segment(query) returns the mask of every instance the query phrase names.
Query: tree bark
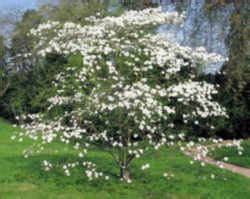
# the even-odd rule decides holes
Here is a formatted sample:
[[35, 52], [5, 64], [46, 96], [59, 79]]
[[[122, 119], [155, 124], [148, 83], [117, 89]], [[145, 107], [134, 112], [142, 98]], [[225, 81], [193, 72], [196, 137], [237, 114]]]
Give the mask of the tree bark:
[[128, 181], [126, 182], [131, 181], [131, 175], [130, 170], [128, 166], [123, 166], [121, 167], [120, 168], [120, 178], [123, 180]]
[[5, 86], [3, 86], [5, 87], [1, 89], [3, 90], [0, 90], [0, 97], [2, 97], [8, 89], [9, 87], [9, 82], [7, 82]]

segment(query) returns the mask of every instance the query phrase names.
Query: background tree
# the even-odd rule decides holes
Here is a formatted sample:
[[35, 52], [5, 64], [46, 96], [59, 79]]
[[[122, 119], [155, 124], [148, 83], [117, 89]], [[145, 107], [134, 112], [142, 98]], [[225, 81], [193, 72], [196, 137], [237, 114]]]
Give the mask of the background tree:
[[154, 1], [150, 0], [122, 0], [120, 1], [123, 6], [129, 9], [136, 9], [138, 10], [147, 8], [157, 6], [158, 4], [159, 3], [154, 3]]
[[222, 86], [221, 93], [221, 100], [228, 109], [229, 114], [230, 118], [227, 125], [225, 125], [226, 129], [223, 129], [221, 133], [222, 135], [232, 137], [250, 137], [250, 125], [249, 127], [250, 119], [250, 64], [250, 26], [249, 22], [250, 20], [250, 5], [245, 1], [234, 1], [235, 10], [231, 18], [231, 28], [230, 33], [228, 38], [229, 54], [229, 60], [224, 66], [222, 70], [222, 75], [217, 79]]
[[0, 67], [3, 67], [5, 64], [6, 48], [6, 47], [4, 43], [4, 37], [2, 36], [0, 36]]
[[0, 36], [0, 101], [1, 99], [1, 98], [4, 94], [8, 88], [9, 84], [8, 80], [7, 82], [6, 69], [6, 59], [7, 49], [4, 43], [4, 37]]
[[105, 13], [107, 4], [103, 1], [72, 1], [62, 0], [54, 4], [47, 4], [42, 6], [37, 10], [29, 10], [24, 13], [22, 17], [20, 17], [20, 12], [14, 12], [16, 17], [13, 17], [6, 15], [5, 22], [6, 26], [8, 24], [14, 27], [14, 29], [9, 39], [11, 44], [9, 49], [8, 68], [12, 71], [9, 75], [10, 83], [9, 87], [10, 87], [3, 97], [0, 103], [0, 114], [6, 118], [12, 119], [16, 116], [26, 112], [36, 112], [40, 111], [47, 106], [46, 100], [53, 91], [51, 84], [54, 74], [57, 73], [65, 62], [64, 58], [56, 55], [51, 55], [44, 60], [40, 60], [33, 56], [34, 57], [26, 56], [33, 50], [33, 38], [28, 34], [31, 28], [35, 28], [39, 24], [47, 20], [55, 20], [64, 22], [67, 21], [73, 21], [84, 24], [84, 17], [87, 16], [96, 14], [96, 12], [101, 10]]
[[41, 6], [39, 10], [40, 13], [46, 18], [51, 20], [65, 22], [65, 21], [69, 21], [78, 23], [82, 24], [86, 23], [85, 18], [88, 16], [93, 15], [97, 13], [102, 13], [102, 15], [106, 15], [108, 10], [109, 0], [94, 0], [90, 1], [86, 0], [77, 0], [73, 1], [69, 0], [60, 0], [55, 4], [57, 5], [50, 4], [46, 4]]

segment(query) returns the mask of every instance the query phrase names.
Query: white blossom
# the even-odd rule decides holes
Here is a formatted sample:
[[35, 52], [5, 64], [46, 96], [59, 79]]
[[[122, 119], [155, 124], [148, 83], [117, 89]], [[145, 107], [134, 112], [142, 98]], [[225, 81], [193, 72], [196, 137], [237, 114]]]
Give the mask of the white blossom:
[[[24, 135], [34, 140], [41, 139], [40, 150], [51, 143], [59, 141], [77, 151], [78, 156], [83, 162], [76, 162], [62, 166], [65, 175], [70, 176], [70, 169], [79, 166], [84, 167], [84, 173], [90, 181], [99, 178], [109, 180], [108, 176], [99, 171], [95, 163], [85, 160], [91, 147], [96, 145], [105, 146], [102, 150], [108, 150], [122, 169], [129, 167], [130, 161], [135, 158], [140, 158], [149, 148], [157, 150], [164, 145], [173, 146], [176, 140], [185, 140], [184, 133], [176, 134], [171, 133], [176, 126], [174, 118], [178, 115], [182, 115], [184, 125], [200, 124], [201, 120], [227, 116], [225, 109], [212, 99], [217, 92], [214, 86], [205, 82], [199, 82], [196, 78], [197, 67], [207, 62], [215, 62], [225, 60], [220, 56], [207, 53], [203, 48], [195, 49], [184, 47], [165, 39], [160, 35], [147, 32], [145, 28], [167, 23], [178, 24], [184, 19], [176, 13], [164, 13], [158, 8], [139, 11], [128, 11], [118, 17], [108, 17], [102, 18], [88, 17], [90, 24], [83, 26], [69, 22], [63, 24], [49, 21], [30, 31], [30, 34], [38, 38], [38, 42], [35, 50], [38, 55], [45, 56], [51, 53], [67, 56], [77, 55], [81, 57], [82, 61], [81, 67], [73, 65], [65, 66], [55, 77], [53, 83], [56, 89], [56, 94], [48, 99], [49, 106], [44, 113], [30, 114], [22, 117], [27, 123], [21, 126], [26, 132], [18, 136], [19, 141]], [[55, 116], [51, 113], [61, 107], [64, 112]], [[149, 168], [149, 164], [141, 166], [142, 171]], [[45, 168], [49, 170], [51, 166], [45, 161]], [[205, 149], [201, 155], [197, 160], [208, 153]], [[125, 176], [127, 183], [132, 182], [129, 176]], [[163, 174], [165, 177], [174, 175]], [[188, 147], [194, 146], [191, 142]]]

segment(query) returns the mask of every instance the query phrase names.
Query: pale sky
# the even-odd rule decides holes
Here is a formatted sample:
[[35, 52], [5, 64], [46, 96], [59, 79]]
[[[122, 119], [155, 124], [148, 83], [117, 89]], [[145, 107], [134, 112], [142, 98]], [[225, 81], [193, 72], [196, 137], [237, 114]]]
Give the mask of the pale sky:
[[[0, 15], [5, 13], [9, 10], [16, 8], [20, 9], [24, 11], [28, 9], [33, 9], [38, 7], [42, 5], [43, 4], [52, 4], [56, 5], [57, 4], [59, 0], [0, 0]], [[71, 0], [73, 1], [75, 0]]]
[[37, 4], [38, 1], [36, 0], [0, 0], [0, 13], [3, 13], [10, 9], [14, 7], [15, 8], [20, 8], [24, 10], [31, 8], [35, 8]]
[[[52, 3], [58, 0], [0, 0], [0, 22], [1, 20], [1, 16], [3, 16], [6, 14], [12, 13], [14, 11], [22, 11], [22, 13], [26, 11], [28, 9], [32, 9], [36, 8], [39, 3], [43, 2]], [[0, 35], [8, 35], [11, 30], [12, 30], [11, 26], [7, 27], [7, 25], [4, 29], [0, 29]]]

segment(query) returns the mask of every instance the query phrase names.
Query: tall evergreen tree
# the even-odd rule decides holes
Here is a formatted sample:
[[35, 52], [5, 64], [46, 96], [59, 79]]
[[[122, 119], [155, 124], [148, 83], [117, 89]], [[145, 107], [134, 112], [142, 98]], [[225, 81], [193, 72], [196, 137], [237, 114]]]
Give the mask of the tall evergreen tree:
[[231, 130], [231, 135], [250, 136], [250, 73], [250, 8], [250, 4], [243, 0], [244, 1], [234, 1], [235, 10], [231, 18], [231, 28], [230, 33], [228, 38], [229, 54], [229, 60], [224, 66], [222, 70], [223, 71], [222, 92], [224, 102], [228, 108], [229, 113], [231, 120], [229, 126], [227, 126], [228, 130]]

